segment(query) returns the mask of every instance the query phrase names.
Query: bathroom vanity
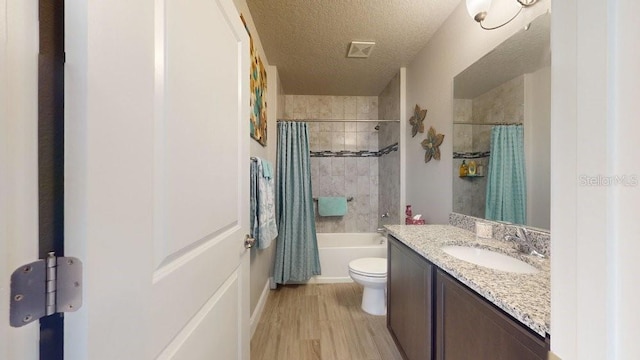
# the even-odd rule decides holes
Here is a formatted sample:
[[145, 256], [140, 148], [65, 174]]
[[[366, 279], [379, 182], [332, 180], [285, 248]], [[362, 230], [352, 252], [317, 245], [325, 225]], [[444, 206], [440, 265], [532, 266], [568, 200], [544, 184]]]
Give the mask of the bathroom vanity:
[[[477, 240], [473, 233], [448, 225], [436, 225], [414, 226], [393, 225], [387, 227], [389, 231], [388, 254], [388, 285], [387, 326], [403, 356], [408, 360], [439, 359], [546, 359], [549, 346], [550, 291], [549, 260], [517, 253], [508, 242], [493, 240]], [[441, 248], [453, 245], [487, 249], [516, 257], [539, 270], [534, 274], [525, 274], [500, 271], [466, 262], [444, 252]]]

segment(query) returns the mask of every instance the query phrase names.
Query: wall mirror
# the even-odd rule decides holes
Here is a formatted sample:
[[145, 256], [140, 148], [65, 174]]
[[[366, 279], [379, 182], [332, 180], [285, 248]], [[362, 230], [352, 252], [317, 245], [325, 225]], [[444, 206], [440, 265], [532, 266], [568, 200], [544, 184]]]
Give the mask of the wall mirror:
[[530, 25], [515, 34], [459, 74], [454, 78], [453, 161], [453, 212], [477, 217], [520, 224], [549, 230], [550, 212], [550, 111], [551, 87], [550, 64], [550, 14], [544, 14], [535, 19]]

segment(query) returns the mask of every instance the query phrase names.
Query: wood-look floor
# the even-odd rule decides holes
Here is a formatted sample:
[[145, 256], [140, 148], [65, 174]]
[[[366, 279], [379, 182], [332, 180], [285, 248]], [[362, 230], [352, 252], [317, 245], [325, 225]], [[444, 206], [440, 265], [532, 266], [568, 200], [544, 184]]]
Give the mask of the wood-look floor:
[[403, 360], [386, 327], [386, 317], [369, 315], [360, 309], [362, 287], [354, 283], [335, 284], [295, 285], [281, 286], [276, 290], [270, 292], [260, 321], [251, 342], [251, 360]]

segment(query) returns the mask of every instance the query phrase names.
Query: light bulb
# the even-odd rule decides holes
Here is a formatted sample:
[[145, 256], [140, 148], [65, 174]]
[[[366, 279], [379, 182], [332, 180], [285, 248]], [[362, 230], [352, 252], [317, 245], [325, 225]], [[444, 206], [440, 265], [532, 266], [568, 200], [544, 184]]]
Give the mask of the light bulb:
[[466, 0], [466, 5], [469, 15], [474, 19], [479, 22], [483, 20], [486, 14], [491, 6], [491, 0]]

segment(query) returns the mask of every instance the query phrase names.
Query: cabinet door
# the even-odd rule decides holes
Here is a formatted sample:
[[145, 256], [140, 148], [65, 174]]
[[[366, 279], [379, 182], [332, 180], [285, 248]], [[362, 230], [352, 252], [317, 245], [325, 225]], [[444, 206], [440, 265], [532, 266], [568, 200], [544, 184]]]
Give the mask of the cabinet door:
[[437, 304], [436, 351], [438, 360], [465, 360], [469, 359], [480, 360], [512, 360], [547, 359], [547, 350], [544, 340], [516, 321], [511, 318], [448, 275], [438, 269], [437, 274]]
[[387, 325], [398, 346], [406, 359], [411, 360], [423, 360], [432, 358], [433, 342], [433, 310], [432, 291], [434, 280], [433, 266], [404, 245], [391, 238], [389, 242], [388, 267], [388, 296]]

